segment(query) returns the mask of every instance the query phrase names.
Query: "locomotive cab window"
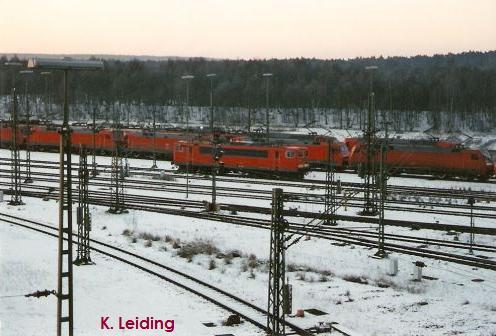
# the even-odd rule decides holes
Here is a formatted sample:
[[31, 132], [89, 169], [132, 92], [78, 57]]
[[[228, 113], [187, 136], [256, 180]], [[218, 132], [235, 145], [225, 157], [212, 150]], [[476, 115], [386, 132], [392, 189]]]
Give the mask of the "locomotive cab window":
[[286, 151], [286, 158], [293, 158], [295, 155], [294, 151]]
[[177, 144], [176, 147], [176, 151], [181, 152], [183, 151], [183, 146], [179, 144]]

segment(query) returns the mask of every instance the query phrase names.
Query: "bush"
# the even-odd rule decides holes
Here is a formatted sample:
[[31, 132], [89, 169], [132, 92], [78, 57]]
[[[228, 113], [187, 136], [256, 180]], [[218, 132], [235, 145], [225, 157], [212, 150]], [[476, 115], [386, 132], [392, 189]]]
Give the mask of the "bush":
[[152, 235], [152, 234], [145, 232], [143, 232], [139, 234], [139, 238], [146, 240], [157, 241], [161, 240], [160, 239], [160, 236], [156, 235]]
[[183, 258], [191, 258], [199, 254], [205, 254], [210, 255], [214, 254], [218, 252], [218, 250], [212, 243], [200, 240], [185, 244], [179, 249], [178, 255]]
[[423, 287], [412, 285], [408, 285], [406, 288], [407, 292], [413, 294], [421, 294], [425, 292], [425, 289]]
[[151, 240], [147, 240], [145, 244], [143, 245], [146, 247], [152, 247], [152, 241]]
[[126, 236], [128, 237], [132, 235], [132, 231], [128, 229], [124, 229], [126, 230], [123, 230], [122, 235]]
[[297, 266], [295, 264], [291, 263], [292, 264], [287, 264], [287, 271], [290, 272], [294, 272], [298, 270]]
[[137, 238], [135, 237], [134, 236], [131, 240], [132, 243], [137, 243]]
[[304, 272], [298, 272], [297, 275], [297, 279], [302, 281], [306, 281], [306, 273]]
[[386, 288], [393, 287], [395, 286], [394, 282], [386, 278], [380, 278], [376, 280], [376, 285], [380, 288]]
[[345, 302], [352, 302], [355, 300], [351, 298], [351, 294], [349, 290], [347, 290], [344, 295], [347, 297], [347, 301]]
[[[259, 262], [258, 261], [254, 255], [250, 255], [249, 259], [248, 260], [248, 266], [252, 269], [257, 268], [259, 266]], [[251, 257], [253, 256], [254, 258]]]
[[363, 276], [349, 275], [345, 275], [344, 277], [343, 275], [343, 280], [350, 282], [362, 284], [368, 284], [368, 279]]
[[238, 250], [231, 250], [226, 253], [233, 258], [237, 258], [242, 256], [242, 253]]
[[208, 269], [211, 270], [215, 269], [216, 268], [216, 264], [214, 259], [210, 259]]

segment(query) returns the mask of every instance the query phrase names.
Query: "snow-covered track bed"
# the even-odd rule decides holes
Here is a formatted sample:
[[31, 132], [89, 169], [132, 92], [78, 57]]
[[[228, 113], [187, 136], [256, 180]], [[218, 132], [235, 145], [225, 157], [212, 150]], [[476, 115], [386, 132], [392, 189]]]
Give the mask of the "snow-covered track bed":
[[[456, 184], [458, 188], [448, 187], [429, 187], [410, 185], [402, 185], [393, 181], [389, 181], [388, 186], [388, 193], [397, 195], [418, 196], [443, 197], [467, 200], [468, 197], [473, 197], [483, 201], [496, 201], [496, 193], [488, 191], [472, 190], [471, 186], [474, 184], [481, 186], [491, 187], [496, 184], [496, 180], [482, 181], [473, 182], [471, 181], [455, 180]], [[325, 178], [319, 179], [311, 178], [299, 179], [289, 178], [273, 180], [248, 176], [226, 175], [217, 176], [217, 182], [234, 183], [247, 183], [255, 185], [317, 189], [321, 189], [325, 188]], [[131, 175], [137, 175], [149, 178], [157, 179], [164, 178], [185, 178], [186, 174], [180, 173], [175, 169], [154, 169], [142, 167], [129, 166], [129, 171]], [[59, 165], [58, 161], [39, 160], [31, 160], [31, 168], [59, 170]], [[363, 190], [363, 182], [356, 182], [343, 180], [339, 182], [342, 188], [347, 188], [351, 191]], [[210, 176], [194, 173], [189, 173], [191, 180], [206, 181], [212, 180]], [[111, 169], [111, 165], [101, 164], [97, 164], [97, 171], [100, 173], [109, 173]], [[432, 177], [424, 177], [422, 180], [432, 181], [432, 183], [439, 182], [443, 184], [450, 181], [432, 179]], [[10, 165], [11, 158], [0, 158], [0, 162], [5, 162], [4, 165]], [[76, 173], [79, 166], [77, 162], [72, 162], [73, 170]], [[20, 160], [21, 168], [26, 165], [25, 160]], [[92, 166], [88, 164], [89, 169]], [[344, 175], [350, 175], [345, 172]]]
[[[199, 210], [205, 210], [205, 202], [198, 200], [180, 199], [169, 197], [126, 193], [125, 198], [126, 204], [131, 204], [138, 209], [142, 205], [144, 210], [148, 211], [152, 208], [148, 206], [168, 206], [169, 214], [184, 215], [179, 209], [189, 208]], [[442, 231], [453, 231], [463, 233], [468, 233], [472, 232], [475, 234], [496, 235], [496, 227], [492, 226], [479, 226], [472, 228], [466, 225], [452, 224], [448, 224], [437, 221], [436, 223], [428, 222], [388, 219], [384, 219], [385, 226], [396, 227], [406, 227], [417, 230], [424, 229]], [[57, 199], [58, 181], [54, 180], [50, 185], [42, 185], [32, 184], [24, 185], [22, 195], [49, 199]], [[270, 215], [271, 211], [270, 207], [265, 207], [228, 203], [219, 203], [221, 210]], [[105, 185], [104, 190], [93, 190], [89, 192], [90, 199], [90, 203], [97, 205], [111, 205], [111, 200], [110, 185]], [[379, 219], [374, 217], [364, 216], [354, 216], [337, 214], [332, 217], [337, 220], [349, 222], [379, 224]], [[287, 216], [311, 219], [324, 219], [322, 213], [313, 211], [290, 210], [285, 210], [285, 215]], [[473, 217], [494, 219], [494, 214], [475, 213]], [[453, 211], [446, 211], [442, 214], [461, 216], [459, 212]], [[8, 187], [10, 184], [7, 182], [0, 182], [0, 186]], [[178, 213], [173, 213], [169, 211], [175, 211]], [[11, 192], [6, 191], [7, 195]]]
[[[95, 239], [90, 239], [92, 244], [91, 249], [98, 253], [126, 264], [163, 280], [198, 296], [234, 314], [238, 315], [262, 330], [266, 331], [265, 324], [268, 312], [239, 297], [178, 270], [164, 265], [151, 259]], [[18, 226], [57, 238], [56, 230], [58, 229], [49, 225], [15, 216], [4, 214], [0, 214], [0, 221], [6, 223]], [[310, 331], [291, 322], [285, 321], [286, 326], [291, 334], [309, 336], [314, 335]], [[341, 335], [350, 336], [354, 335], [337, 325], [333, 325], [333, 329]]]
[[[384, 249], [388, 252], [393, 252], [444, 261], [492, 270], [496, 270], [496, 261], [490, 260], [496, 256], [496, 250], [493, 246], [480, 244], [472, 244], [411, 236], [390, 234], [385, 234]], [[378, 235], [366, 230], [371, 228], [355, 229], [351, 230], [344, 227], [337, 227], [321, 225], [305, 225], [293, 222], [289, 220], [287, 229], [287, 233], [301, 236], [305, 235], [328, 240], [344, 244], [357, 245], [371, 249], [378, 248]], [[270, 229], [271, 222], [267, 219], [254, 218], [188, 210], [174, 209], [128, 202], [126, 206], [130, 209], [196, 218], [264, 229]], [[109, 198], [90, 199], [90, 203], [103, 206], [110, 206], [111, 202]], [[475, 251], [491, 253], [490, 256], [465, 255], [464, 253], [471, 248]], [[428, 248], [430, 246], [435, 246], [455, 249], [454, 252], [449, 252]], [[45, 193], [26, 193], [25, 196], [44, 197]], [[58, 196], [53, 194], [54, 199]]]
[[[472, 216], [477, 218], [496, 219], [496, 207], [492, 206], [478, 205], [471, 206], [466, 204], [439, 202], [424, 200], [405, 199], [400, 197], [408, 192], [406, 191], [389, 196], [386, 201], [385, 210], [396, 211], [404, 211], [455, 216], [470, 216], [473, 209]], [[159, 180], [147, 180], [131, 178], [125, 178], [126, 189], [176, 193], [185, 193], [186, 183], [170, 182]], [[217, 186], [217, 196], [235, 198], [253, 199], [271, 201], [271, 191], [251, 188]], [[325, 202], [323, 194], [286, 191], [285, 199], [294, 203], [319, 204], [323, 206]], [[354, 189], [355, 192], [336, 195], [337, 204], [345, 203], [347, 206], [360, 208], [363, 204], [364, 198], [358, 195], [361, 189]], [[58, 180], [57, 173], [41, 172], [34, 171], [30, 175], [38, 182], [57, 184]], [[112, 186], [110, 176], [98, 176], [90, 180], [89, 186], [108, 189]], [[211, 186], [191, 183], [188, 186], [190, 194], [207, 196], [211, 194]], [[10, 171], [0, 169], [0, 178], [10, 179]], [[478, 200], [487, 199], [493, 195], [487, 194], [483, 195], [479, 193]], [[439, 196], [426, 196], [433, 194], [427, 193], [424, 197], [441, 197]], [[0, 185], [8, 186], [7, 182], [0, 182]], [[72, 184], [77, 185], [77, 181], [75, 178]], [[455, 200], [459, 198], [455, 194]]]

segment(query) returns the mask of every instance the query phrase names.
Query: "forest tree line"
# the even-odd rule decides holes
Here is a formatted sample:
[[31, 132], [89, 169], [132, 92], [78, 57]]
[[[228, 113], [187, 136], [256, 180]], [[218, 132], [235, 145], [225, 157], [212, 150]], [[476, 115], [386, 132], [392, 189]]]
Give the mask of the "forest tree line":
[[[365, 107], [372, 75], [377, 109], [408, 111], [452, 111], [456, 113], [470, 113], [475, 112], [496, 113], [496, 51], [427, 56], [376, 58], [359, 58], [347, 60], [291, 59], [247, 60], [213, 60], [201, 58], [175, 59], [160, 61], [143, 61], [136, 59], [130, 61], [104, 60], [106, 70], [97, 72], [72, 72], [69, 79], [72, 100], [79, 101], [89, 100], [110, 103], [117, 102], [150, 105], [184, 105], [186, 92], [185, 83], [181, 76], [190, 73], [196, 77], [190, 80], [190, 105], [208, 106], [210, 101], [210, 80], [205, 75], [212, 72], [217, 75], [213, 80], [214, 101], [216, 106], [233, 107], [264, 107], [266, 103], [266, 91], [264, 73], [272, 73], [269, 82], [269, 106], [283, 108], [361, 108]], [[16, 74], [16, 86], [21, 94], [27, 78], [30, 95], [50, 95], [53, 102], [58, 103], [62, 98], [62, 74], [55, 72], [48, 76]], [[5, 66], [4, 62], [17, 60], [0, 57], [0, 95], [10, 94], [14, 74], [18, 69]], [[379, 68], [370, 72], [364, 68], [370, 65], [375, 65]]]

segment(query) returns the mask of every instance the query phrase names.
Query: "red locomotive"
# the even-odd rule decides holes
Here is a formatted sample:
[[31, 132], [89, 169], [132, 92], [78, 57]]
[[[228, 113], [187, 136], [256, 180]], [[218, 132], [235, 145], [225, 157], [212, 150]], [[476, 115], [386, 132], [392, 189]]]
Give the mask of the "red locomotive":
[[[57, 151], [60, 144], [60, 135], [57, 127], [40, 125], [31, 126], [31, 134], [29, 138], [30, 145], [33, 150], [48, 151]], [[87, 148], [93, 148], [93, 130], [85, 127], [73, 127], [71, 135], [71, 142], [73, 150], [77, 151], [81, 146], [85, 146]], [[97, 131], [94, 137], [95, 147], [98, 153], [111, 153], [114, 148], [114, 138], [112, 130], [103, 129]]]
[[156, 130], [154, 139], [152, 130], [147, 129], [143, 130], [125, 129], [124, 133], [127, 137], [127, 147], [128, 155], [138, 157], [151, 157], [155, 151], [156, 157], [167, 159], [171, 159], [175, 143], [180, 140], [185, 138], [185, 134], [177, 131], [172, 131]]
[[[13, 134], [11, 126], [10, 128], [10, 123], [4, 122], [3, 121], [0, 127], [0, 146], [3, 148], [8, 148], [10, 145], [12, 141], [12, 136]], [[27, 130], [23, 130], [23, 128], [22, 127], [18, 127], [17, 136], [17, 143], [21, 146], [23, 146], [26, 137], [25, 135]]]
[[[216, 132], [214, 136], [207, 132], [188, 132], [179, 129], [157, 130], [154, 138], [152, 129], [122, 129], [117, 137], [115, 131], [106, 128], [100, 129], [93, 135], [92, 128], [84, 126], [73, 126], [71, 138], [73, 149], [76, 153], [81, 145], [93, 149], [93, 141], [98, 154], [109, 154], [114, 151], [116, 138], [121, 139], [122, 144], [128, 155], [138, 157], [151, 157], [155, 151], [158, 158], [171, 158], [183, 169], [188, 161], [187, 147], [190, 152], [189, 164], [192, 169], [208, 171], [213, 164], [211, 139], [215, 138], [224, 154], [220, 164], [221, 171], [240, 171], [260, 175], [285, 175], [303, 176], [310, 167], [327, 167], [330, 151], [332, 165], [339, 170], [348, 166], [362, 173], [366, 160], [366, 144], [362, 138], [349, 138], [345, 140], [346, 146], [332, 137], [313, 135], [274, 133], [270, 135], [270, 142], [268, 146], [264, 134], [237, 134]], [[385, 157], [388, 170], [393, 174], [408, 173], [427, 174], [439, 177], [458, 177], [485, 180], [494, 175], [496, 168], [490, 156], [481, 150], [469, 149], [452, 142], [435, 140], [404, 140], [394, 139], [388, 141]], [[58, 128], [52, 125], [42, 125], [34, 123], [29, 129], [24, 125], [18, 125], [17, 142], [22, 149], [28, 140], [33, 150], [58, 151], [60, 139]], [[3, 122], [0, 127], [0, 146], [7, 149], [10, 145], [12, 140], [12, 131], [9, 122]], [[374, 160], [377, 164], [380, 158], [377, 150]], [[329, 142], [332, 148], [329, 152]]]
[[[348, 165], [348, 149], [344, 143], [338, 141], [334, 138], [328, 136], [324, 136], [304, 134], [275, 133], [270, 135], [270, 142], [276, 144], [292, 145], [302, 147], [307, 150], [307, 161], [311, 168], [324, 168], [329, 164], [337, 170], [341, 171]], [[266, 143], [265, 135], [257, 134], [252, 134], [234, 138], [230, 141], [242, 143]], [[331, 153], [331, 159], [329, 162], [329, 153]], [[331, 144], [331, 147], [329, 151], [329, 144]]]
[[[481, 180], [486, 180], [494, 174], [494, 168], [493, 163], [489, 156], [480, 150], [473, 149], [469, 149], [457, 144], [449, 142], [436, 140], [408, 140], [394, 139], [388, 141], [385, 156], [385, 164], [388, 170], [392, 174], [408, 173], [419, 174], [427, 174], [442, 178], [455, 177], [460, 177], [468, 179], [472, 179], [477, 178]], [[347, 144], [352, 146], [349, 161], [349, 166], [360, 173], [363, 169], [366, 162], [366, 150], [367, 146], [363, 139], [358, 139], [347, 139]], [[377, 149], [373, 160], [378, 164], [380, 157]]]
[[[219, 173], [230, 172], [240, 172], [267, 177], [279, 177], [284, 176], [299, 177], [303, 177], [308, 170], [309, 166], [306, 160], [306, 149], [296, 146], [273, 145], [222, 144], [216, 148], [221, 154], [218, 162], [219, 166]], [[214, 158], [214, 147], [208, 143], [179, 141], [174, 148], [173, 159], [173, 163], [179, 166], [180, 170], [190, 169], [193, 171], [203, 171], [210, 172], [212, 167], [217, 162]]]
[[[312, 167], [326, 167], [330, 163], [332, 167], [333, 167], [339, 171], [341, 171], [347, 166], [349, 157], [348, 149], [344, 143], [340, 142], [335, 139], [326, 137], [319, 137], [314, 138], [314, 143], [306, 145], [305, 146], [308, 152], [308, 161]], [[330, 161], [329, 158], [329, 152], [330, 154]], [[328, 148], [330, 143], [330, 149]]]

